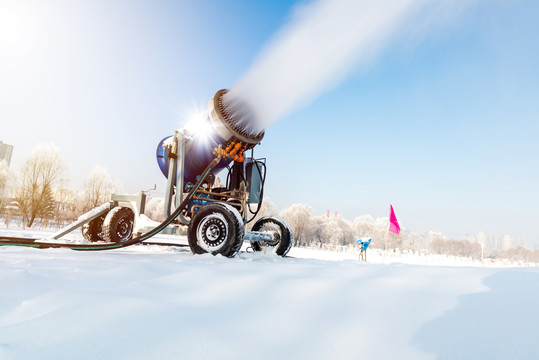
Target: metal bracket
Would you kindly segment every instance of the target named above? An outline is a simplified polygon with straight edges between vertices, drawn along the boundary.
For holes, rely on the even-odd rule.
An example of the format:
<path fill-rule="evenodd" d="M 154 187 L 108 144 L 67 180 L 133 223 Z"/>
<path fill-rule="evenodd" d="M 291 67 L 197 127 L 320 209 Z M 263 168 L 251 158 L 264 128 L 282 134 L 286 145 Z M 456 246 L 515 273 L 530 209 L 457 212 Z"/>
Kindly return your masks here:
<path fill-rule="evenodd" d="M 117 206 L 117 202 L 113 201 L 104 204 L 98 207 L 93 209 L 86 213 L 80 216 L 77 221 L 55 233 L 50 237 L 46 240 L 57 240 L 61 237 L 96 218 L 103 215 L 110 211 L 113 207 Z"/>

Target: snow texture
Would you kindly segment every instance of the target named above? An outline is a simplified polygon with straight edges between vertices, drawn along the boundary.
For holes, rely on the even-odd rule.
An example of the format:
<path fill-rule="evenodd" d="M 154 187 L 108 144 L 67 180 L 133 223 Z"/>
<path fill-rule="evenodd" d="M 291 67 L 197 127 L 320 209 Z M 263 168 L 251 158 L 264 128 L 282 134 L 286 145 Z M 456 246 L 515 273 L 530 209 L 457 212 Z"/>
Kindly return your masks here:
<path fill-rule="evenodd" d="M 539 292 L 539 268 L 463 266 L 441 266 L 405 264 L 398 261 L 429 263 L 438 259 L 430 257 L 387 257 L 391 263 L 381 264 L 381 253 L 368 251 L 368 262 L 358 262 L 358 253 L 328 253 L 321 251 L 293 248 L 288 259 L 270 254 L 241 252 L 233 259 L 209 255 L 192 255 L 186 247 L 142 245 L 105 252 L 78 252 L 65 249 L 41 250 L 17 247 L 0 247 L 0 359 L 334 359 L 533 359 L 539 354 L 537 335 Z M 176 237 L 160 235 L 158 241 L 179 241 Z M 25 235 L 12 230 L 10 235 Z"/>
<path fill-rule="evenodd" d="M 151 228 L 155 228 L 159 226 L 161 223 L 153 220 L 148 217 L 147 215 L 143 214 L 142 214 L 137 217 L 135 217 L 136 223 L 136 225 L 133 232 L 135 233 L 140 231 L 143 229 Z"/>

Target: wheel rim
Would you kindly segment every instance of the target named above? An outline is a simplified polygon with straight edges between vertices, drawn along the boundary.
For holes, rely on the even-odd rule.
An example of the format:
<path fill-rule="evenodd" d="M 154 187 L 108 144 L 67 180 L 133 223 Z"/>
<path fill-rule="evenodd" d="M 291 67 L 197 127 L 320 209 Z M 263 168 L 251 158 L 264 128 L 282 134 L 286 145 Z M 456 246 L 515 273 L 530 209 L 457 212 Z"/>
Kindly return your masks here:
<path fill-rule="evenodd" d="M 121 241 L 130 238 L 130 237 L 132 233 L 132 222 L 129 218 L 125 217 L 124 217 L 119 220 L 116 233 L 118 237 Z"/>
<path fill-rule="evenodd" d="M 198 224 L 196 233 L 198 245 L 207 252 L 215 252 L 220 250 L 226 243 L 229 231 L 228 228 L 228 223 L 221 214 L 216 213 L 207 216 Z"/>
<path fill-rule="evenodd" d="M 269 232 L 273 233 L 274 239 L 274 243 L 272 244 L 264 245 L 260 246 L 260 250 L 264 252 L 270 250 L 275 253 L 277 249 L 281 242 L 282 233 L 281 229 L 278 224 L 275 223 L 271 221 L 266 221 L 256 231 L 265 232 Z"/>

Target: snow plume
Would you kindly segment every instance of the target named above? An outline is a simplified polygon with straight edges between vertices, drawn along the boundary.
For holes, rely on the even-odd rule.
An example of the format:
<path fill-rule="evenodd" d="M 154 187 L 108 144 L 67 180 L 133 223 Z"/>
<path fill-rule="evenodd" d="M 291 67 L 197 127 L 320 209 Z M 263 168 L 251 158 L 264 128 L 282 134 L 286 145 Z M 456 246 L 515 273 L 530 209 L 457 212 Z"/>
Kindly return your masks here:
<path fill-rule="evenodd" d="M 319 0 L 297 7 L 289 22 L 265 48 L 251 67 L 224 97 L 227 105 L 237 115 L 236 120 L 249 134 L 257 134 L 273 122 L 296 108 L 309 102 L 326 90 L 336 85 L 356 66 L 372 59 L 390 39 L 397 29 L 402 30 L 404 20 L 412 25 L 411 16 L 414 14 L 422 18 L 413 20 L 413 32 L 424 31 L 436 22 L 445 21 L 450 16 L 465 7 L 462 3 L 468 4 L 476 0 L 463 0 L 460 5 L 453 5 L 454 1 L 444 0 L 429 4 L 424 0 Z M 242 110 L 240 104 L 249 105 Z"/>
<path fill-rule="evenodd" d="M 374 55 L 391 33 L 420 0 L 385 0 L 377 1 L 355 0 L 320 0 L 297 7 L 292 19 L 263 51 L 258 59 L 236 85 L 232 87 L 227 97 L 227 101 L 232 104 L 242 98 L 255 114 L 256 123 L 252 132 L 257 133 L 271 123 L 291 110 L 313 99 L 325 89 L 334 85 L 350 71 L 358 61 Z"/>

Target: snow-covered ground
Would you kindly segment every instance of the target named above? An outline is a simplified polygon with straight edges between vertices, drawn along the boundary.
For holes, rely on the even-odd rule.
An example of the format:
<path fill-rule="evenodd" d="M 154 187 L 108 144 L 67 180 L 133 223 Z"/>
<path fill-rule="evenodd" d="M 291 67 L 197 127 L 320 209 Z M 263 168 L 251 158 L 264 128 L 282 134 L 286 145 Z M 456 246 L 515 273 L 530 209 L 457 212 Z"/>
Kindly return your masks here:
<path fill-rule="evenodd" d="M 234 259 L 208 255 L 193 256 L 187 248 L 145 245 L 100 252 L 80 252 L 64 249 L 41 250 L 17 247 L 0 247 L 0 359 L 442 359 L 535 359 L 539 357 L 538 325 L 539 321 L 539 268 L 529 267 L 484 267 L 480 263 L 443 257 L 393 256 L 369 251 L 367 263 L 359 263 L 356 253 L 333 253 L 304 249 L 293 249 L 289 258 L 242 252 Z M 22 235 L 19 230 L 0 229 L 0 235 Z M 153 241 L 171 241 L 170 236 L 159 236 Z"/>

